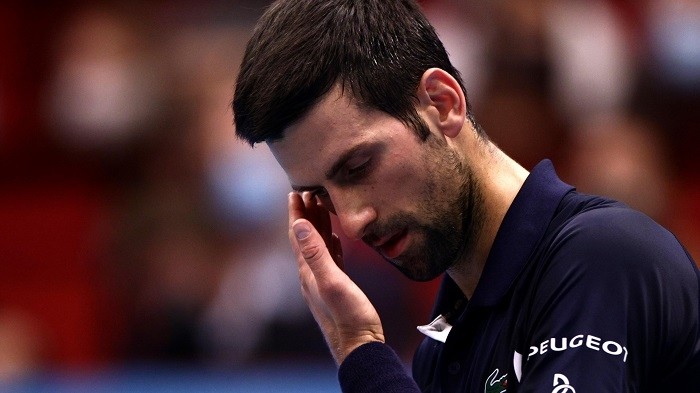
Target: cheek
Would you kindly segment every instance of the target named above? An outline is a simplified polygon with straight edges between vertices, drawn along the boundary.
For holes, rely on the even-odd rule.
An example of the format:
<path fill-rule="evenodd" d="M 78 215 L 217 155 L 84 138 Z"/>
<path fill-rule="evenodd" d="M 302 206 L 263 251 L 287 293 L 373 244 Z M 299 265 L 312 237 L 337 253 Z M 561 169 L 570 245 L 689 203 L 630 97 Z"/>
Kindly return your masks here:
<path fill-rule="evenodd" d="M 373 192 L 376 202 L 383 205 L 393 206 L 390 210 L 418 211 L 417 206 L 425 196 L 423 195 L 424 185 L 430 182 L 429 175 L 422 171 L 420 166 L 415 165 L 407 158 L 401 158 L 396 165 L 386 166 L 382 172 L 377 174 L 378 181 L 374 183 Z M 418 161 L 415 157 L 411 160 L 414 162 Z"/>

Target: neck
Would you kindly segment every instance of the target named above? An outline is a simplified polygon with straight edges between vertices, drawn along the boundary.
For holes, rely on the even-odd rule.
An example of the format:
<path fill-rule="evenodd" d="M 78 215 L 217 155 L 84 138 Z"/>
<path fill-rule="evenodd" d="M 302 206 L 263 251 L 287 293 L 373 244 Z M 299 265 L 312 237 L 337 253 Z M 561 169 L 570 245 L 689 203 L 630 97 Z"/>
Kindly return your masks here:
<path fill-rule="evenodd" d="M 447 272 L 460 288 L 467 298 L 471 298 L 480 278 L 498 230 L 506 213 L 527 177 L 530 173 L 509 157 L 489 141 L 473 140 L 464 157 L 468 162 L 479 185 L 482 198 L 477 203 L 483 204 L 479 208 L 483 217 L 481 226 L 476 231 L 474 244 L 458 262 L 452 267 Z"/>

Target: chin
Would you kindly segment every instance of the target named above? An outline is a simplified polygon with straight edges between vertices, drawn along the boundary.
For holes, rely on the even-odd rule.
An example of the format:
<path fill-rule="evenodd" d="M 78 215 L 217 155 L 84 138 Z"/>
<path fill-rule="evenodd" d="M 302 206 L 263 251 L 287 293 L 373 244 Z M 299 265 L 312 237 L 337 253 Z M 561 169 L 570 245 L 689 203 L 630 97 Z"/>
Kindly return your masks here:
<path fill-rule="evenodd" d="M 443 274 L 447 269 L 443 269 L 436 266 L 427 266 L 423 263 L 417 263 L 410 267 L 406 265 L 411 263 L 401 262 L 386 258 L 385 259 L 400 271 L 404 275 L 411 280 L 419 282 L 425 282 L 433 280 Z M 423 262 L 426 259 L 422 259 Z"/>

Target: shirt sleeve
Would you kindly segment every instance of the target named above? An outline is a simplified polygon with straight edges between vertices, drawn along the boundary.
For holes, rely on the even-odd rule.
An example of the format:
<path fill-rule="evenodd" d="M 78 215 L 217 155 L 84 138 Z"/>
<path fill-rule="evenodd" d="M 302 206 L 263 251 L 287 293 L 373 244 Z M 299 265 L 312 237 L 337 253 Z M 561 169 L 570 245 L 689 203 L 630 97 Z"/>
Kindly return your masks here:
<path fill-rule="evenodd" d="M 527 324 L 527 354 L 523 354 L 521 392 L 600 392 L 674 391 L 671 386 L 691 386 L 697 389 L 699 380 L 679 382 L 672 377 L 681 375 L 698 356 L 698 278 L 696 266 L 674 236 L 644 215 L 624 208 L 586 212 L 568 223 L 553 242 L 537 280 Z"/>
<path fill-rule="evenodd" d="M 375 342 L 365 344 L 357 348 L 348 355 L 339 368 L 339 379 L 342 392 L 349 393 L 368 393 L 372 392 L 379 393 L 420 393 L 420 389 L 406 370 L 398 355 L 386 344 Z"/>

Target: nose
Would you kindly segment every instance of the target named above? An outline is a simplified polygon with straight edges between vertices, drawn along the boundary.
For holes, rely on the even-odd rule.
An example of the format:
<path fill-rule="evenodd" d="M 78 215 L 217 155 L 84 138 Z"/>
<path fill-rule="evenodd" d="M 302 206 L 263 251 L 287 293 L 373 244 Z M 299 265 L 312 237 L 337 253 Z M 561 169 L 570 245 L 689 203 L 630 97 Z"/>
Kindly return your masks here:
<path fill-rule="evenodd" d="M 365 234 L 366 229 L 370 223 L 376 220 L 377 216 L 375 208 L 369 203 L 364 200 L 354 193 L 346 193 L 341 191 L 333 193 L 332 198 L 333 206 L 342 230 L 347 237 L 353 240 L 360 240 Z"/>

